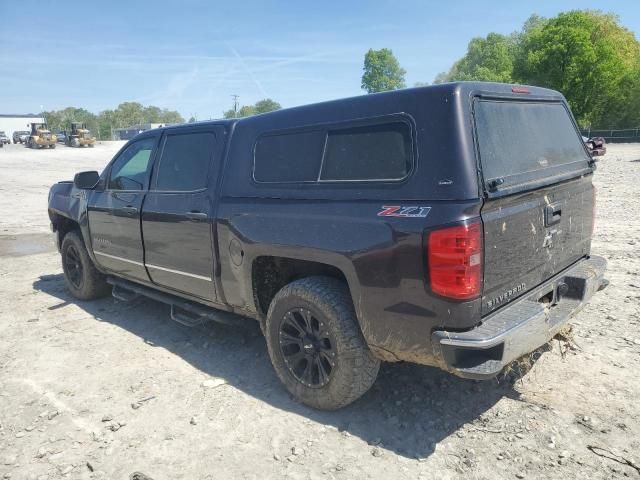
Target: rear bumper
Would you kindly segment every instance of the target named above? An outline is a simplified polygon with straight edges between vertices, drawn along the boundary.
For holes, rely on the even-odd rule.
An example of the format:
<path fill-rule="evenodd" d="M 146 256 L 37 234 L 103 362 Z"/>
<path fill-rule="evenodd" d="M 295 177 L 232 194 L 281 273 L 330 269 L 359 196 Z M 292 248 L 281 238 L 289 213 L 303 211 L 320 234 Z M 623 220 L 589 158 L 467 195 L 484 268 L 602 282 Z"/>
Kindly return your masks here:
<path fill-rule="evenodd" d="M 482 323 L 474 329 L 462 332 L 436 331 L 432 334 L 433 349 L 439 364 L 442 368 L 460 377 L 476 379 L 486 379 L 494 377 L 509 363 L 545 344 L 581 309 L 596 292 L 607 285 L 604 275 L 607 263 L 603 257 L 592 256 L 581 261 L 547 281 L 536 289 L 484 319 Z"/>

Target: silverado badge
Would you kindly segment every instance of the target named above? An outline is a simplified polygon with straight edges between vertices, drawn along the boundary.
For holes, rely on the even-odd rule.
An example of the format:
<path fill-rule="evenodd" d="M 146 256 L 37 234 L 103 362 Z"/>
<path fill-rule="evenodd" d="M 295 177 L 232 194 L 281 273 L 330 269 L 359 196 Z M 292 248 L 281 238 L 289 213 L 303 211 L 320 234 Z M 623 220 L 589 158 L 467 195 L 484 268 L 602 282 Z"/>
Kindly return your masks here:
<path fill-rule="evenodd" d="M 487 301 L 487 305 L 490 309 L 502 303 L 517 294 L 524 291 L 526 287 L 526 283 L 522 283 L 508 290 L 494 298 Z"/>

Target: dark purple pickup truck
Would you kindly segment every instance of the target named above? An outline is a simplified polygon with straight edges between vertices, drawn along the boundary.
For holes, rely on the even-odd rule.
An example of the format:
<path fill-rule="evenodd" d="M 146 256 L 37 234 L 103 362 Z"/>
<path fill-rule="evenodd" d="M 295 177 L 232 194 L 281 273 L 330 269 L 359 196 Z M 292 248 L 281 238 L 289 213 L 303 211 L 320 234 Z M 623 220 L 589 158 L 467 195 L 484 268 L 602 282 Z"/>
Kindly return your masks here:
<path fill-rule="evenodd" d="M 141 294 L 169 304 L 172 319 L 191 326 L 205 321 L 237 322 L 248 317 L 260 322 L 277 375 L 297 399 L 316 408 L 336 409 L 355 401 L 373 385 L 381 361 L 406 361 L 439 367 L 463 378 L 484 379 L 497 375 L 508 363 L 546 343 L 603 286 L 606 261 L 590 253 L 594 216 L 593 158 L 588 153 L 563 95 L 547 89 L 490 83 L 452 83 L 364 96 L 287 109 L 249 118 L 203 122 L 146 131 L 127 143 L 102 172 L 84 172 L 51 188 L 48 210 L 61 253 L 67 287 L 80 300 L 110 293 L 124 301 Z"/>

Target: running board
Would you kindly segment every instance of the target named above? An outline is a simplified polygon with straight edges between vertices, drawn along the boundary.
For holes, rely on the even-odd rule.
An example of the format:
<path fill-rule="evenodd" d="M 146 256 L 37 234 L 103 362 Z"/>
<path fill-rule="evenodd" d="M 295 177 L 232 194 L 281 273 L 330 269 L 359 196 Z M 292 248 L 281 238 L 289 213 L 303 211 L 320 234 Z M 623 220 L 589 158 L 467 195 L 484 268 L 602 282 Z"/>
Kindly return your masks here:
<path fill-rule="evenodd" d="M 116 298 L 123 301 L 129 301 L 139 296 L 143 296 L 166 304 L 171 307 L 171 319 L 181 324 L 191 327 L 202 324 L 209 321 L 235 326 L 239 326 L 243 325 L 250 319 L 246 317 L 230 312 L 223 311 L 194 302 L 135 283 L 123 279 L 112 277 L 108 277 L 107 282 L 113 286 L 113 290 L 112 295 Z"/>
<path fill-rule="evenodd" d="M 172 304 L 170 306 L 170 315 L 171 319 L 185 326 L 192 327 L 205 323 L 207 320 L 204 316 L 192 313 L 181 309 Z"/>
<path fill-rule="evenodd" d="M 117 299 L 124 302 L 129 302 L 137 298 L 138 298 L 138 294 L 130 290 L 126 289 L 119 285 L 114 284 L 112 290 L 112 296 Z"/>

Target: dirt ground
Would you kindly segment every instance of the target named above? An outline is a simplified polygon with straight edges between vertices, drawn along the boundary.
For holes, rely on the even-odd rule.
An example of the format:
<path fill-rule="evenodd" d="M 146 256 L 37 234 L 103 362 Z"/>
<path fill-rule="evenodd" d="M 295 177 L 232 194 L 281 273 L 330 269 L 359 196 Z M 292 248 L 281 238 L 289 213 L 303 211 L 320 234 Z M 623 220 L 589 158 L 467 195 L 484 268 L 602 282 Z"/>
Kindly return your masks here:
<path fill-rule="evenodd" d="M 640 325 L 640 145 L 610 145 L 594 177 L 598 188 L 597 223 L 592 252 L 608 257 L 610 284 L 573 321 L 573 342 L 568 347 L 555 339 L 523 378 L 513 383 L 506 381 L 476 382 L 458 379 L 431 368 L 407 364 L 384 364 L 376 384 L 364 398 L 343 410 L 331 413 L 315 411 L 294 402 L 279 383 L 271 367 L 264 342 L 257 327 L 235 328 L 213 325 L 192 330 L 170 321 L 167 307 L 145 299 L 126 304 L 110 298 L 91 302 L 77 302 L 65 292 L 59 258 L 48 232 L 47 193 L 52 182 L 71 178 L 75 171 L 102 168 L 122 144 L 103 143 L 90 150 L 59 147 L 55 150 L 33 151 L 14 145 L 0 149 L 0 416 L 0 479 L 127 479 L 136 471 L 155 479 L 420 479 L 571 478 L 600 479 L 640 477 Z"/>

